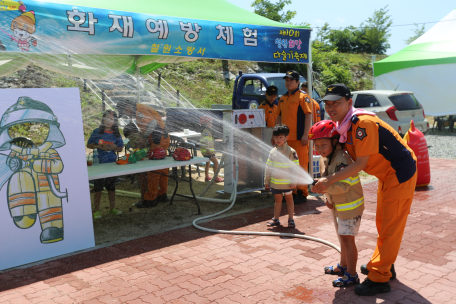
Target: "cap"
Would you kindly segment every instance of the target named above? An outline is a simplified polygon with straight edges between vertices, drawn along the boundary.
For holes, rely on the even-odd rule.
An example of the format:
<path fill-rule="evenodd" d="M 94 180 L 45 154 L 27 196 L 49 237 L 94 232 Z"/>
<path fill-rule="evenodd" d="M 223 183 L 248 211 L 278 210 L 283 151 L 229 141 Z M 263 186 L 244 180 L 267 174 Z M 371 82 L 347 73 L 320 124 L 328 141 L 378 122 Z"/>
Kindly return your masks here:
<path fill-rule="evenodd" d="M 327 101 L 325 100 L 331 101 L 335 101 L 340 99 L 344 97 L 350 98 L 351 96 L 350 89 L 344 84 L 338 83 L 340 84 L 333 84 L 327 87 L 325 96 L 322 100 Z"/>
<path fill-rule="evenodd" d="M 272 85 L 268 87 L 266 91 L 266 94 L 270 96 L 273 95 L 278 95 L 278 88 L 275 86 Z"/>
<path fill-rule="evenodd" d="M 299 75 L 300 77 L 299 73 L 293 70 L 289 70 L 291 71 L 287 71 L 285 77 L 284 75 L 283 79 L 288 78 L 294 80 L 298 80 L 299 82 Z"/>

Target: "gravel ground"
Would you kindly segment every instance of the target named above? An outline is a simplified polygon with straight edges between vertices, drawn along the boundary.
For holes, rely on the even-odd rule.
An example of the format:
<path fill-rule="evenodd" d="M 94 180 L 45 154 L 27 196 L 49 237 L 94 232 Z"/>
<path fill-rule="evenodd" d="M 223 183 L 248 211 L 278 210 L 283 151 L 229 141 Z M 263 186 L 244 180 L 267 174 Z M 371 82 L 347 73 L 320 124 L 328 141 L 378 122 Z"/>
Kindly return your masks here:
<path fill-rule="evenodd" d="M 429 150 L 429 158 L 433 158 L 456 159 L 456 136 L 447 135 L 443 136 L 439 135 L 427 135 L 426 138 Z"/>

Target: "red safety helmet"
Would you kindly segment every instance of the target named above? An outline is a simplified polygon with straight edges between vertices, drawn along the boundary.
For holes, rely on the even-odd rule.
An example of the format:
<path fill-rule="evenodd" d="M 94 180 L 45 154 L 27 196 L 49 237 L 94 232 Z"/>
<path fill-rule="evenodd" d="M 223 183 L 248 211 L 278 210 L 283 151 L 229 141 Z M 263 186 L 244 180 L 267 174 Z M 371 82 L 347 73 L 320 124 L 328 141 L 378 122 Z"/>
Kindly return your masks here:
<path fill-rule="evenodd" d="M 329 139 L 337 135 L 339 135 L 337 131 L 336 130 L 336 125 L 333 121 L 329 120 L 325 120 L 318 122 L 313 125 L 309 133 L 309 139 L 312 140 L 324 138 L 328 138 Z"/>
<path fill-rule="evenodd" d="M 155 160 L 164 159 L 166 156 L 166 152 L 162 147 L 158 146 L 151 149 L 150 150 L 148 154 L 148 158 L 152 160 L 152 159 Z"/>
<path fill-rule="evenodd" d="M 189 151 L 189 150 L 186 149 L 182 147 L 177 147 L 173 154 L 173 156 L 174 160 L 181 161 L 189 160 L 191 159 L 191 155 Z"/>
<path fill-rule="evenodd" d="M 206 115 L 206 116 L 201 117 L 199 121 L 200 124 L 204 124 L 208 122 L 212 122 L 213 118 L 212 120 L 212 117 Z"/>

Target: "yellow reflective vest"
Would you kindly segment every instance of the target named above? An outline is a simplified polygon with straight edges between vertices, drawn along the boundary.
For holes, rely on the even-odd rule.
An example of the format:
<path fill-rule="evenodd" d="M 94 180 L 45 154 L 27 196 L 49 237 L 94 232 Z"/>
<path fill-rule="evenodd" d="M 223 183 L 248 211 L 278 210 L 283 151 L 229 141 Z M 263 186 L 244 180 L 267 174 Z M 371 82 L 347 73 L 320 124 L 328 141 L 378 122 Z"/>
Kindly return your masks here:
<path fill-rule="evenodd" d="M 364 197 L 359 175 L 356 175 L 334 183 L 326 189 L 325 198 L 334 205 L 336 216 L 341 219 L 350 219 L 362 214 L 364 210 Z M 323 158 L 324 167 L 320 166 L 322 176 L 327 176 L 339 171 L 342 170 L 353 162 L 347 153 L 342 149 L 340 144 L 337 144 L 331 163 L 328 165 L 329 159 Z"/>
<path fill-rule="evenodd" d="M 296 185 L 299 172 L 297 171 L 300 169 L 298 157 L 296 152 L 293 148 L 289 147 L 287 143 L 284 143 L 282 146 L 273 148 L 270 153 L 266 165 L 264 184 L 268 184 L 271 188 L 284 190 L 291 189 L 289 185 Z"/>
<path fill-rule="evenodd" d="M 215 154 L 214 141 L 212 134 L 209 129 L 205 128 L 202 132 L 200 139 L 200 149 L 203 156 Z"/>

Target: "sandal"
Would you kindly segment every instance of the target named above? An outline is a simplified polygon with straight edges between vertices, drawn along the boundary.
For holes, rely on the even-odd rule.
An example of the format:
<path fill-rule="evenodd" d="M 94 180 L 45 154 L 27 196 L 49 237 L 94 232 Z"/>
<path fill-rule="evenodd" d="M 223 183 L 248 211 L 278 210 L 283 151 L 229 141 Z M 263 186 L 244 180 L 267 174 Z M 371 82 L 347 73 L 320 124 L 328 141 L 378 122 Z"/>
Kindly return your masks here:
<path fill-rule="evenodd" d="M 224 179 L 219 177 L 218 176 L 215 180 L 215 182 L 224 182 Z"/>
<path fill-rule="evenodd" d="M 346 287 L 359 284 L 360 282 L 358 275 L 359 274 L 356 274 L 353 276 L 349 274 L 349 273 L 345 271 L 344 276 L 345 277 L 341 277 L 333 281 L 333 286 L 336 287 Z"/>
<path fill-rule="evenodd" d="M 207 176 L 206 178 L 205 176 L 205 181 L 211 181 L 212 179 L 212 177 L 211 176 Z"/>
<path fill-rule="evenodd" d="M 272 218 L 272 221 L 268 222 L 267 223 L 268 226 L 271 227 L 278 226 L 280 225 L 280 221 L 278 219 Z"/>
<path fill-rule="evenodd" d="M 296 227 L 295 223 L 293 219 L 289 219 L 288 222 L 288 228 L 295 228 Z"/>
<path fill-rule="evenodd" d="M 339 267 L 339 271 L 334 271 L 334 267 L 332 266 L 328 266 L 324 268 L 325 274 L 334 275 L 342 275 L 346 272 L 347 268 L 348 267 L 342 267 L 338 262 L 337 267 L 338 269 Z"/>

